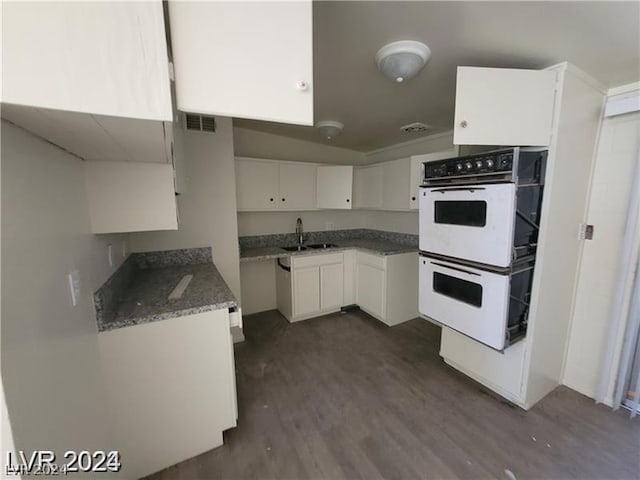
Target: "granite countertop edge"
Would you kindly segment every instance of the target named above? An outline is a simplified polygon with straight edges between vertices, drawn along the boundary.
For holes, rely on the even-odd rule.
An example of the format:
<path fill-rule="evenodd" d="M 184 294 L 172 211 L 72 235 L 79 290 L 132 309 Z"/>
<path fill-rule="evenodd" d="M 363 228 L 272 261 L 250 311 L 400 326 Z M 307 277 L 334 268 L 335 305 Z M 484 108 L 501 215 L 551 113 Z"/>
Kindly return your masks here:
<path fill-rule="evenodd" d="M 347 245 L 323 249 L 311 249 L 303 251 L 288 251 L 284 250 L 280 247 L 260 247 L 248 248 L 240 253 L 240 262 L 242 263 L 304 255 L 315 255 L 324 254 L 349 250 L 357 250 L 382 256 L 386 256 L 418 252 L 418 247 L 399 245 L 394 245 L 394 248 L 389 250 L 381 250 L 370 247 L 359 246 L 355 245 Z"/>
<path fill-rule="evenodd" d="M 98 324 L 98 331 L 101 333 L 119 329 L 125 327 L 135 326 L 175 318 L 184 317 L 200 313 L 228 308 L 237 307 L 237 302 L 234 300 L 227 301 L 214 304 L 195 307 L 139 317 L 130 318 L 122 320 L 116 320 Z"/>

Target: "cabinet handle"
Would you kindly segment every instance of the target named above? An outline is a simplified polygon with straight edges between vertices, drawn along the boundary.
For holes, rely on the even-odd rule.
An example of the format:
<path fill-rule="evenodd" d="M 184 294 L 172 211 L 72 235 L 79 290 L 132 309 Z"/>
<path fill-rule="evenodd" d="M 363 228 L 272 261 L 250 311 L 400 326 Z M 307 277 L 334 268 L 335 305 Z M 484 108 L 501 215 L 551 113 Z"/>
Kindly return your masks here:
<path fill-rule="evenodd" d="M 413 195 L 411 198 L 412 201 L 415 201 L 416 199 L 415 195 L 414 197 Z"/>
<path fill-rule="evenodd" d="M 346 199 L 346 202 L 349 203 L 350 201 L 350 199 Z"/>
<path fill-rule="evenodd" d="M 273 202 L 274 200 L 274 198 L 270 198 L 270 202 Z"/>
<path fill-rule="evenodd" d="M 468 122 L 465 120 L 464 120 L 460 122 L 460 127 L 462 128 L 466 128 L 468 126 Z"/>
<path fill-rule="evenodd" d="M 282 198 L 283 203 L 285 200 L 285 198 Z"/>

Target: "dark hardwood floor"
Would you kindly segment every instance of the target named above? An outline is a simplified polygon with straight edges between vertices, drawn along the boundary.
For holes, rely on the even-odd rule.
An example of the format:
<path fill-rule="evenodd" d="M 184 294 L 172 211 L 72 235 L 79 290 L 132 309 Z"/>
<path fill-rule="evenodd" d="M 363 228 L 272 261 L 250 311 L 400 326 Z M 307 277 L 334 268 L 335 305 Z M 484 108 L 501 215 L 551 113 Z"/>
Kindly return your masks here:
<path fill-rule="evenodd" d="M 239 412 L 238 427 L 225 433 L 223 446 L 157 473 L 150 479 L 380 479 L 514 478 L 559 479 L 631 479 L 640 477 L 640 417 L 630 421 L 627 411 L 614 411 L 562 386 L 526 413 L 444 364 L 438 354 L 440 328 L 418 318 L 390 329 L 359 310 L 290 324 L 276 311 L 244 317 L 246 342 L 235 345 Z"/>

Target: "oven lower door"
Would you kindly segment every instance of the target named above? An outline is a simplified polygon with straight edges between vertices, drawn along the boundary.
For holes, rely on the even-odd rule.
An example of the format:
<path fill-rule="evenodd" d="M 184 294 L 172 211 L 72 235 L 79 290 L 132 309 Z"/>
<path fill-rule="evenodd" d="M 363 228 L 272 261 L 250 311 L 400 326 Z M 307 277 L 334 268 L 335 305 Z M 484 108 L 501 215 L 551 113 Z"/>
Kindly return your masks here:
<path fill-rule="evenodd" d="M 497 350 L 502 350 L 506 347 L 510 284 L 510 275 L 496 273 L 420 255 L 419 260 L 419 312 L 441 324 L 458 331 Z"/>
<path fill-rule="evenodd" d="M 511 264 L 514 235 L 516 188 L 513 183 L 490 184 L 420 188 L 419 218 L 420 250 L 450 257 L 460 258 L 479 263 L 501 267 L 506 267 Z"/>

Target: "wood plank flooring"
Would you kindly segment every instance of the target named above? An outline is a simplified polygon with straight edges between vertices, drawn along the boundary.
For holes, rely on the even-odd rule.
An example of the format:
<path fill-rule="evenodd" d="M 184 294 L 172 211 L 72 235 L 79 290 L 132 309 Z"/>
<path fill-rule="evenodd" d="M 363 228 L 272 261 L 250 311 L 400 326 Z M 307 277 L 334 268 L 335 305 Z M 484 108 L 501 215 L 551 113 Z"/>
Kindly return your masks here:
<path fill-rule="evenodd" d="M 418 318 L 391 329 L 359 310 L 290 324 L 276 311 L 244 317 L 246 342 L 235 345 L 239 410 L 238 427 L 225 433 L 223 446 L 148 477 L 155 480 L 178 479 L 448 479 L 508 478 L 507 469 L 518 479 L 635 479 L 640 477 L 640 417 L 630 421 L 627 411 L 614 412 L 567 388 L 561 386 L 527 413 L 508 403 L 445 364 L 438 355 L 440 328 Z"/>

